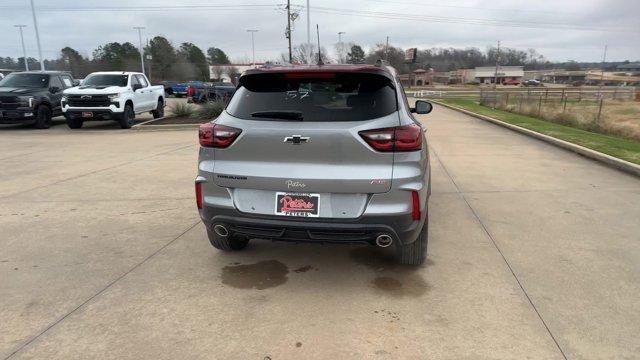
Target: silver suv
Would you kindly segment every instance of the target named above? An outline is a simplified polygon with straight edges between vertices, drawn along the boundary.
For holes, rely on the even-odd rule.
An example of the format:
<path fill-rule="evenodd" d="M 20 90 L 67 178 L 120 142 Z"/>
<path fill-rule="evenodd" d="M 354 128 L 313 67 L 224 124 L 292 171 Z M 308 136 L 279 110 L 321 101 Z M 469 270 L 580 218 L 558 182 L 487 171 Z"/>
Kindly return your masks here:
<path fill-rule="evenodd" d="M 197 204 L 211 243 L 216 249 L 232 251 L 244 249 L 251 238 L 300 242 L 359 243 L 384 247 L 395 246 L 398 262 L 417 266 L 425 260 L 427 245 L 428 201 L 430 194 L 430 168 L 428 148 L 423 127 L 410 113 L 428 114 L 433 106 L 426 101 L 417 101 L 415 109 L 410 107 L 396 73 L 392 67 L 368 65 L 326 65 L 322 66 L 287 66 L 265 67 L 247 71 L 240 77 L 237 90 L 224 112 L 213 122 L 202 125 L 199 130 L 200 145 L 198 175 L 195 181 Z"/>

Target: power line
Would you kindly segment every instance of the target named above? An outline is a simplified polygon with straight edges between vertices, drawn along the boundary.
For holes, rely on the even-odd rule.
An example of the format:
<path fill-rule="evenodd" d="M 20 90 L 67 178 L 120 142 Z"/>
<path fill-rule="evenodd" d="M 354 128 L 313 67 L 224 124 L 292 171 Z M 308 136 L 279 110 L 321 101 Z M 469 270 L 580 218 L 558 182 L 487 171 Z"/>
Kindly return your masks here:
<path fill-rule="evenodd" d="M 500 11 L 512 13 L 533 13 L 550 14 L 563 16 L 570 15 L 578 15 L 575 13 L 573 13 L 554 11 L 534 10 L 520 9 L 496 8 L 486 7 L 460 6 L 462 5 L 441 5 L 440 3 L 434 4 L 426 4 L 423 2 L 403 2 L 399 1 L 379 0 L 367 0 L 373 2 L 393 4 L 406 5 L 428 7 L 435 7 L 448 8 L 463 9 L 483 11 Z"/>
<path fill-rule="evenodd" d="M 381 19 L 463 24 L 474 25 L 496 26 L 541 29 L 560 29 L 594 31 L 613 32 L 640 32 L 634 28 L 602 28 L 555 22 L 477 18 L 443 16 L 376 11 L 372 11 L 327 7 L 310 7 L 318 12 L 332 15 L 355 16 L 361 16 Z M 219 11 L 258 10 L 264 10 L 269 11 L 282 9 L 287 4 L 277 3 L 270 4 L 245 4 L 223 5 L 156 5 L 152 7 L 140 6 L 112 6 L 90 7 L 39 7 L 38 12 L 124 12 L 128 11 L 137 12 L 149 12 L 187 10 L 196 10 L 200 11 L 213 10 Z M 453 5 L 438 5 L 444 7 L 449 7 L 507 11 L 508 9 L 466 7 Z M 384 0 L 370 0 L 383 3 L 414 4 L 412 3 Z M 0 9 L 22 9 L 17 6 L 0 6 Z M 303 5 L 291 5 L 292 7 L 303 8 Z"/>
<path fill-rule="evenodd" d="M 104 11 L 113 12 L 129 11 L 148 12 L 153 12 L 169 10 L 233 10 L 260 9 L 271 10 L 275 8 L 280 4 L 247 4 L 225 5 L 154 5 L 153 7 L 133 6 L 112 6 L 90 7 L 42 7 L 38 8 L 38 12 L 100 12 Z M 22 9 L 21 7 L 13 6 L 0 6 L 0 9 L 13 10 L 18 10 Z"/>
<path fill-rule="evenodd" d="M 313 10 L 322 13 L 336 15 L 365 17 L 394 20 L 405 20 L 425 22 L 452 23 L 472 25 L 500 26 L 541 29 L 555 29 L 578 30 L 594 31 L 615 32 L 640 32 L 636 29 L 616 28 L 599 28 L 589 27 L 573 24 L 546 22 L 522 21 L 495 19 L 469 18 L 461 17 L 452 17 L 428 15 L 386 12 L 335 8 L 329 7 L 312 7 Z"/>

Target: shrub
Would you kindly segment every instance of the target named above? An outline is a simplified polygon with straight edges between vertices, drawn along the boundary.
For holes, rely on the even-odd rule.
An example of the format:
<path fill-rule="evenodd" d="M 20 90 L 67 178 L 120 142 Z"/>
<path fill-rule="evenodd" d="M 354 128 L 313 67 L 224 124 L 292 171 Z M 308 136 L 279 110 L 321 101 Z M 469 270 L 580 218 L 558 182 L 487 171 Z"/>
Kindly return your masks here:
<path fill-rule="evenodd" d="M 198 117 L 204 119 L 212 119 L 216 118 L 223 112 L 225 108 L 225 102 L 218 100 L 216 101 L 206 102 L 198 109 L 197 114 Z"/>
<path fill-rule="evenodd" d="M 170 106 L 170 110 L 173 115 L 177 117 L 189 117 L 193 115 L 194 111 L 194 110 L 193 106 L 185 103 L 180 102 Z"/>

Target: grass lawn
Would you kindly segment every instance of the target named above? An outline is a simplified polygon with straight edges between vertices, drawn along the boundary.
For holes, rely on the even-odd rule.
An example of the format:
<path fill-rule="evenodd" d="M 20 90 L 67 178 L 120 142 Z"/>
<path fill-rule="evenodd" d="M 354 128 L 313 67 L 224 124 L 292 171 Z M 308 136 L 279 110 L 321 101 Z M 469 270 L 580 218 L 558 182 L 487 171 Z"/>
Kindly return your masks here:
<path fill-rule="evenodd" d="M 468 99 L 452 98 L 439 99 L 445 103 L 465 109 L 479 114 L 488 116 L 531 130 L 566 141 L 622 159 L 633 163 L 640 164 L 640 142 L 634 141 L 613 136 L 600 134 L 550 122 L 533 117 L 516 114 L 479 105 L 476 101 Z"/>

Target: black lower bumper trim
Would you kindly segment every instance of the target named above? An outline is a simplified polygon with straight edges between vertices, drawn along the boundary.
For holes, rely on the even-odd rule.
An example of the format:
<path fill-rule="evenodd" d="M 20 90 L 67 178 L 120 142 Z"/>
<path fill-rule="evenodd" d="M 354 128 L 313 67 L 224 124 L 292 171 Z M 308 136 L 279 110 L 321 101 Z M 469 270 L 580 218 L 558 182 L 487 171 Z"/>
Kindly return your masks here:
<path fill-rule="evenodd" d="M 275 240 L 303 242 L 353 243 L 374 244 L 376 237 L 382 234 L 388 234 L 397 240 L 397 236 L 394 230 L 387 226 L 381 225 L 334 224 L 327 224 L 319 223 L 313 224 L 303 223 L 297 223 L 289 221 L 275 222 L 268 220 L 257 221 L 255 218 L 249 222 L 245 222 L 236 218 L 223 216 L 219 216 L 212 220 L 212 224 L 222 224 L 226 226 L 231 233 L 235 233 L 251 237 Z"/>
<path fill-rule="evenodd" d="M 66 118 L 75 119 L 81 119 L 85 121 L 106 120 L 116 120 L 120 117 L 122 113 L 115 113 L 109 109 L 105 110 L 77 110 L 68 110 L 64 113 Z M 86 117 L 86 118 L 81 115 L 84 113 L 92 113 L 92 117 Z"/>
<path fill-rule="evenodd" d="M 286 241 L 326 243 L 347 243 L 374 244 L 377 236 L 381 234 L 389 234 L 397 244 L 406 244 L 415 241 L 422 226 L 421 222 L 412 220 L 410 215 L 393 218 L 385 218 L 390 223 L 381 223 L 379 218 L 373 217 L 365 217 L 357 219 L 300 219 L 275 216 L 257 216 L 241 213 L 233 209 L 210 208 L 206 206 L 200 213 L 201 217 L 206 226 L 210 229 L 216 224 L 221 224 L 228 228 L 230 232 L 244 235 L 255 238 Z"/>

